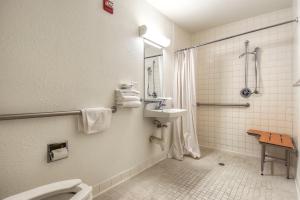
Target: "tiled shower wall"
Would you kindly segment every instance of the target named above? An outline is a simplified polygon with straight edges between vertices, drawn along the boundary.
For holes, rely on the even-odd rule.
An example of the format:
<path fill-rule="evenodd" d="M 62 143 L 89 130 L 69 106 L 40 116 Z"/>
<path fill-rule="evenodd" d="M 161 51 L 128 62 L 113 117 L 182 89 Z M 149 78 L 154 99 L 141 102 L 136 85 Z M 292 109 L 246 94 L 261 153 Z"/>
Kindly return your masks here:
<path fill-rule="evenodd" d="M 216 107 L 199 107 L 197 114 L 198 137 L 200 145 L 219 149 L 226 150 L 252 155 L 258 155 L 260 148 L 257 141 L 254 137 L 246 135 L 246 130 L 252 128 L 275 131 L 292 134 L 292 50 L 293 44 L 292 23 L 278 27 L 254 33 L 217 43 L 198 48 L 198 60 L 196 73 L 197 91 L 197 101 L 201 103 L 249 103 L 252 105 L 248 108 Z M 292 19 L 292 9 L 285 9 L 217 27 L 195 34 L 193 40 L 195 44 L 213 40 L 288 20 Z M 250 40 L 250 46 L 249 50 L 253 51 L 255 47 L 260 47 L 260 75 L 259 88 L 260 94 L 254 95 L 247 99 L 240 97 L 240 91 L 244 86 L 244 58 L 239 59 L 239 55 L 244 52 L 244 44 L 245 40 Z M 249 56 L 249 86 L 253 90 L 255 81 L 254 74 L 254 63 L 253 56 Z"/>

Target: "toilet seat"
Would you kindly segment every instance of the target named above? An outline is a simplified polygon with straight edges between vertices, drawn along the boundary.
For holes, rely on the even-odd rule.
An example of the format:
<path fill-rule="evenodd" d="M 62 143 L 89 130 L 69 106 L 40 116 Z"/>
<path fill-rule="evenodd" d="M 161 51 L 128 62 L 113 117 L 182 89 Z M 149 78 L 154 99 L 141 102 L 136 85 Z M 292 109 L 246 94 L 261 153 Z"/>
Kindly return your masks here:
<path fill-rule="evenodd" d="M 40 200 L 50 198 L 57 195 L 69 193 L 71 193 L 75 195 L 70 198 L 70 200 L 91 200 L 92 198 L 92 188 L 89 186 L 85 184 L 79 179 L 74 179 L 70 180 L 62 181 L 54 183 L 53 183 L 35 188 L 6 198 L 3 200 Z"/>

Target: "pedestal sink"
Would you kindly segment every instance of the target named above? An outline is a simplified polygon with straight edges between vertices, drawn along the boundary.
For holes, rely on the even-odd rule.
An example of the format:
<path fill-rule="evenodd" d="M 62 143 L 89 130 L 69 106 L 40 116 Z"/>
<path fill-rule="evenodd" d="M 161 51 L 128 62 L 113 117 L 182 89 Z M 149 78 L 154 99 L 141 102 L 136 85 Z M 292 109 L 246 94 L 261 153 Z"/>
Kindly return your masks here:
<path fill-rule="evenodd" d="M 170 109 L 164 109 L 160 110 L 152 109 L 145 109 L 144 113 L 144 117 L 147 117 L 154 118 L 162 123 L 171 122 L 185 114 L 187 111 L 186 109 L 182 109 L 172 108 Z"/>
<path fill-rule="evenodd" d="M 188 111 L 185 109 L 175 109 L 177 108 L 169 109 L 157 109 L 145 108 L 144 113 L 144 117 L 154 118 L 153 122 L 156 126 L 156 127 L 161 129 L 161 137 L 158 137 L 154 135 L 150 136 L 149 141 L 160 145 L 162 151 L 164 151 L 166 143 L 165 139 L 165 135 L 164 130 L 168 127 L 167 122 L 171 122 L 175 120 L 185 114 Z"/>

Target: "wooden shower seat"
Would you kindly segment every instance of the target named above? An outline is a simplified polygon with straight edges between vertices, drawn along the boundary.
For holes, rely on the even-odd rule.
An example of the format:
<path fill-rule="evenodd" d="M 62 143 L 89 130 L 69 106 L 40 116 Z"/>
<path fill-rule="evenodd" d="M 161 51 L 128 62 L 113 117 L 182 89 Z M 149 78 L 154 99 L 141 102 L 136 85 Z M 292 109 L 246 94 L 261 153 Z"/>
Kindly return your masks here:
<path fill-rule="evenodd" d="M 265 159 L 267 157 L 284 161 L 287 167 L 287 178 L 289 179 L 290 159 L 290 153 L 295 151 L 295 146 L 294 146 L 292 138 L 288 135 L 274 132 L 257 130 L 253 129 L 250 129 L 246 132 L 250 135 L 257 136 L 258 140 L 261 145 L 261 175 L 263 175 L 263 174 Z M 275 157 L 274 156 L 270 156 L 266 154 L 266 145 L 269 145 L 280 148 L 285 150 L 285 157 L 284 159 Z"/>

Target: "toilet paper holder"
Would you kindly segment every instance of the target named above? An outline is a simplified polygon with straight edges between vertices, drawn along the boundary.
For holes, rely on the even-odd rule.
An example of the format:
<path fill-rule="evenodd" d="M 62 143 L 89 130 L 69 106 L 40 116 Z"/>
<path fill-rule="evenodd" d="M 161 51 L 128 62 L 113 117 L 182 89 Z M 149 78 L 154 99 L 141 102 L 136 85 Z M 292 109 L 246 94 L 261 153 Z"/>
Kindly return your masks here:
<path fill-rule="evenodd" d="M 58 143 L 47 144 L 47 163 L 53 162 L 56 161 L 67 158 L 68 156 L 68 141 L 64 141 L 66 142 Z M 54 150 L 64 149 L 64 147 L 67 151 L 67 154 L 62 155 L 62 156 L 57 159 L 54 158 L 53 153 Z"/>

